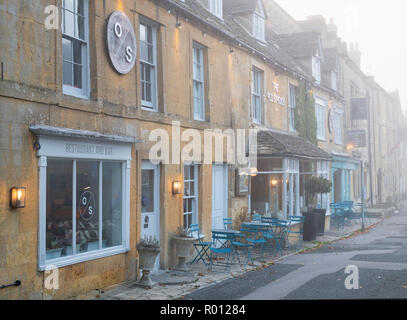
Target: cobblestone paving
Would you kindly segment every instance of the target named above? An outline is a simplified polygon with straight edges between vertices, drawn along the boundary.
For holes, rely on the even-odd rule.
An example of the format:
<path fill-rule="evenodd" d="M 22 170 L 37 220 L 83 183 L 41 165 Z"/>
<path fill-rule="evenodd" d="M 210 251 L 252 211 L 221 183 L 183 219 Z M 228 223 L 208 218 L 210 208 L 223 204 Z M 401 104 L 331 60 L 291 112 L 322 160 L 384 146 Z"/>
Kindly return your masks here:
<path fill-rule="evenodd" d="M 162 271 L 158 274 L 153 276 L 152 279 L 163 284 L 158 284 L 151 289 L 145 289 L 137 287 L 131 282 L 121 284 L 91 292 L 74 298 L 81 300 L 170 300 L 181 299 L 187 295 L 197 290 L 202 289 L 221 282 L 238 277 L 252 271 L 266 268 L 291 255 L 297 254 L 305 249 L 311 249 L 320 246 L 320 244 L 337 240 L 353 233 L 361 228 L 361 224 L 355 221 L 341 230 L 334 230 L 326 232 L 324 237 L 318 237 L 315 242 L 307 242 L 303 241 L 295 245 L 291 245 L 289 250 L 284 251 L 282 255 L 278 257 L 273 256 L 266 253 L 261 261 L 257 258 L 254 263 L 246 266 L 236 264 L 231 268 L 230 272 L 225 272 L 224 268 L 214 268 L 212 272 L 202 263 L 193 265 L 190 272 L 183 274 L 179 272 L 175 274 L 172 270 Z M 371 219 L 366 225 L 366 227 L 379 223 L 383 219 Z M 173 282 L 178 283 L 169 285 L 166 283 Z M 176 282 L 173 277 L 179 277 Z M 244 256 L 240 261 L 244 261 Z"/>

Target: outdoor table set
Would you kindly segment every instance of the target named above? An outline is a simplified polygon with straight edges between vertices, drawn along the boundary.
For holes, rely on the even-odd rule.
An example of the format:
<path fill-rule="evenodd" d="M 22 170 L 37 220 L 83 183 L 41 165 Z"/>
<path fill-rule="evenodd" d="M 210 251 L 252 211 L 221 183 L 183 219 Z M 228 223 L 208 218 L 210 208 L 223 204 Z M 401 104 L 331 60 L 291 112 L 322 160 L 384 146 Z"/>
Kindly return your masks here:
<path fill-rule="evenodd" d="M 242 223 L 240 230 L 233 230 L 229 228 L 232 223 L 230 218 L 225 218 L 224 223 L 225 229 L 212 229 L 212 241 L 203 242 L 204 235 L 200 234 L 198 225 L 192 225 L 190 229 L 196 234 L 197 241 L 194 245 L 197 254 L 191 264 L 201 261 L 212 270 L 213 266 L 224 266 L 227 272 L 237 259 L 240 264 L 240 252 L 245 252 L 247 256 L 245 266 L 250 262 L 254 263 L 253 256 L 253 251 L 258 248 L 260 252 L 260 259 L 263 259 L 264 249 L 270 249 L 273 255 L 277 255 L 282 252 L 283 247 L 288 244 L 288 237 L 292 234 L 301 236 L 302 232 L 301 226 L 298 231 L 291 230 L 290 226 L 296 223 L 303 224 L 303 217 L 289 217 L 289 220 L 280 220 L 273 218 L 260 217 L 262 218 L 254 221 Z"/>

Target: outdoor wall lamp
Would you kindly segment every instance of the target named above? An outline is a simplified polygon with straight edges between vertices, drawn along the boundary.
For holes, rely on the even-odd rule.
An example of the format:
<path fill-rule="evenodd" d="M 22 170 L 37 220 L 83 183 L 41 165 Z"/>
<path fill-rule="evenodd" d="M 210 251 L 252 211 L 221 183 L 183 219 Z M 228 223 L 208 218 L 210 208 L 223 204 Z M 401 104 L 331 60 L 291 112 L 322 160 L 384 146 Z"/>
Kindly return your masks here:
<path fill-rule="evenodd" d="M 172 191 L 173 195 L 183 194 L 182 193 L 182 185 L 180 181 L 173 181 L 172 186 Z"/>
<path fill-rule="evenodd" d="M 271 181 L 271 185 L 274 187 L 276 187 L 278 183 L 278 180 L 274 179 Z"/>
<path fill-rule="evenodd" d="M 258 174 L 258 169 L 256 168 L 250 168 L 250 174 L 252 177 L 256 177 Z"/>
<path fill-rule="evenodd" d="M 179 22 L 178 14 L 176 17 L 176 28 L 181 29 L 182 27 L 182 25 L 180 21 Z"/>
<path fill-rule="evenodd" d="M 10 207 L 13 208 L 25 208 L 26 202 L 26 188 L 24 187 L 14 187 L 10 189 Z"/>

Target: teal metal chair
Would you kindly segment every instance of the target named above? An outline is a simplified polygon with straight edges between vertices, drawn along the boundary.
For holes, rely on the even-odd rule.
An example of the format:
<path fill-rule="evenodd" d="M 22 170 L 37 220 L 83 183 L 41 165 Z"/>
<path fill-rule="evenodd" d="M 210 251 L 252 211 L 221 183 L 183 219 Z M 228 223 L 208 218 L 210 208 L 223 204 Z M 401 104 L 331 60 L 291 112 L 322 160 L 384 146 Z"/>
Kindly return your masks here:
<path fill-rule="evenodd" d="M 261 222 L 261 220 L 262 216 L 260 214 L 256 213 L 254 213 L 252 217 L 252 221 L 255 222 Z"/>
<path fill-rule="evenodd" d="M 229 235 L 220 233 L 212 233 L 212 242 L 209 248 L 210 252 L 210 270 L 213 271 L 213 266 L 225 266 L 225 271 L 229 272 L 232 264 L 232 242 L 234 238 L 231 238 Z"/>
<path fill-rule="evenodd" d="M 253 245 L 253 250 L 257 246 L 261 247 L 260 248 L 260 258 L 262 259 L 263 257 L 265 244 L 267 244 L 267 240 L 264 237 L 264 233 L 263 235 L 264 230 L 258 229 L 258 228 L 242 224 L 241 230 L 241 233 L 246 235 L 246 238 L 247 242 Z"/>
<path fill-rule="evenodd" d="M 330 204 L 331 214 L 331 219 L 333 226 L 337 229 L 343 229 L 345 224 L 345 213 L 344 206 L 340 203 L 332 203 Z"/>
<path fill-rule="evenodd" d="M 224 218 L 223 221 L 224 225 L 224 229 L 227 230 L 232 229 L 232 226 L 233 222 L 232 218 Z"/>
<path fill-rule="evenodd" d="M 284 234 L 278 232 L 274 232 L 273 229 L 275 229 L 275 226 L 274 219 L 269 217 L 262 217 L 261 222 L 268 225 L 268 227 L 267 231 L 263 232 L 263 237 L 271 243 L 274 243 L 271 246 L 274 255 L 277 255 L 282 252 L 282 246 L 281 244 L 284 240 Z"/>
<path fill-rule="evenodd" d="M 197 243 L 194 243 L 194 247 L 197 253 L 195 257 L 190 264 L 199 263 L 197 262 L 202 261 L 207 267 L 210 262 L 210 256 L 208 252 L 212 243 L 213 242 L 207 242 L 203 241 L 203 237 L 204 237 L 200 232 L 200 228 L 198 224 L 194 224 L 189 227 L 189 232 L 191 236 L 197 239 Z"/>
<path fill-rule="evenodd" d="M 246 251 L 247 253 L 247 259 L 244 266 L 246 267 L 247 266 L 249 262 L 254 263 L 252 255 L 252 250 L 254 246 L 254 244 L 248 242 L 245 238 L 243 234 L 241 234 L 236 237 L 234 241 L 232 241 L 232 259 L 231 263 L 233 264 L 235 260 L 236 256 L 240 265 L 241 261 L 240 260 L 240 251 Z"/>

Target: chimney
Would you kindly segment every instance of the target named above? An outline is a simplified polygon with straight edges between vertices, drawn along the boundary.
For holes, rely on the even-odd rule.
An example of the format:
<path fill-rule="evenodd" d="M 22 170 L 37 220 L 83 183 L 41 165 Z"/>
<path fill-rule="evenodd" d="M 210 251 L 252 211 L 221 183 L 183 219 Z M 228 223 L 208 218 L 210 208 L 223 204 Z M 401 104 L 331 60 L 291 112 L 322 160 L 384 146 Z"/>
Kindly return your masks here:
<path fill-rule="evenodd" d="M 359 45 L 356 43 L 357 44 L 352 44 L 351 42 L 349 52 L 349 57 L 356 63 L 359 68 L 361 68 L 361 53 L 359 49 Z"/>

